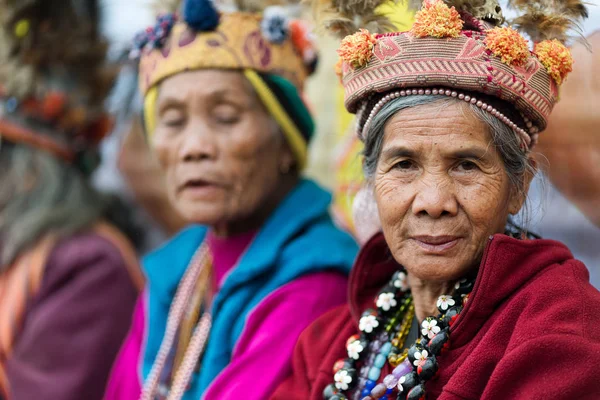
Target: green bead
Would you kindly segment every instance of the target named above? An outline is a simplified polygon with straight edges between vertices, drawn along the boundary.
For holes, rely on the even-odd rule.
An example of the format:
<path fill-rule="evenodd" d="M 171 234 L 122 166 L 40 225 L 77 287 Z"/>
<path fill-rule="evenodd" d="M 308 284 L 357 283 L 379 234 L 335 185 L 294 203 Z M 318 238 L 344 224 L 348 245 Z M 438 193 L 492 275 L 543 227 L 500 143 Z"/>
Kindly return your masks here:
<path fill-rule="evenodd" d="M 372 367 L 369 371 L 368 375 L 368 379 L 375 381 L 378 381 L 379 378 L 381 373 L 381 369 L 376 367 Z"/>
<path fill-rule="evenodd" d="M 386 357 L 382 354 L 381 353 L 377 355 L 374 361 L 374 366 L 381 369 L 382 368 L 384 367 L 386 361 Z"/>

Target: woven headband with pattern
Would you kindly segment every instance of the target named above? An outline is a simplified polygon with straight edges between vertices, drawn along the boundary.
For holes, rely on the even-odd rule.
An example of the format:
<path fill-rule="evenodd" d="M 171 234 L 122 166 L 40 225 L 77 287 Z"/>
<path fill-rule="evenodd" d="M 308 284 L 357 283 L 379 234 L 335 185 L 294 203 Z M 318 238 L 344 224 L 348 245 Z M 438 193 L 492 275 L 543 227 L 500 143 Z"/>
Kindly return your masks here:
<path fill-rule="evenodd" d="M 498 115 L 520 135 L 525 150 L 535 143 L 538 133 L 546 127 L 548 118 L 558 98 L 558 88 L 572 67 L 573 60 L 568 49 L 557 40 L 544 40 L 535 44 L 533 51 L 529 49 L 527 40 L 517 31 L 510 26 L 496 27 L 447 5 L 441 0 L 425 1 L 422 9 L 415 16 L 415 23 L 410 31 L 379 34 L 375 35 L 364 29 L 343 39 L 339 50 L 340 62 L 338 71 L 345 90 L 345 106 L 351 113 L 359 113 L 358 130 L 360 136 L 367 124 L 389 98 L 384 98 L 374 105 L 374 100 L 390 92 L 405 95 L 419 94 L 432 92 L 470 99 L 475 97 L 478 93 L 499 99 L 511 106 L 522 116 L 521 121 L 511 121 L 494 108 L 485 104 L 486 110 Z M 481 108 L 483 102 L 473 99 L 472 103 Z"/>
<path fill-rule="evenodd" d="M 264 73 L 271 73 L 284 77 L 300 89 L 310 72 L 309 61 L 311 50 L 305 44 L 305 27 L 298 21 L 291 21 L 289 26 L 291 31 L 289 36 L 291 40 L 283 39 L 279 41 L 266 37 L 263 14 L 236 12 L 221 14 L 219 23 L 215 30 L 198 32 L 193 30 L 184 22 L 176 22 L 162 47 L 143 52 L 140 61 L 140 88 L 145 95 L 148 90 L 168 77 L 187 70 L 207 69 L 211 68 L 240 70 L 249 69 Z"/>

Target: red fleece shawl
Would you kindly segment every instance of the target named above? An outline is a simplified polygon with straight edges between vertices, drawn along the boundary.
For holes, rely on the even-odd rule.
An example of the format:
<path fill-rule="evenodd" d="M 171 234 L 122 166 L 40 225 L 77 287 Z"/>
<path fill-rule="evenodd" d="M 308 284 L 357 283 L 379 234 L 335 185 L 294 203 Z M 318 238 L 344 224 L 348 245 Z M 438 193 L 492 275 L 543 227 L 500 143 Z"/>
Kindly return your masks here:
<path fill-rule="evenodd" d="M 440 371 L 427 385 L 428 398 L 449 399 L 600 399 L 600 293 L 588 283 L 589 275 L 584 265 L 575 259 L 565 245 L 549 240 L 517 240 L 504 235 L 494 235 L 488 244 L 482 260 L 474 289 L 467 304 L 451 330 L 451 348 L 438 358 Z M 346 358 L 345 343 L 348 337 L 359 332 L 357 322 L 362 311 L 373 306 L 373 300 L 377 292 L 389 279 L 398 266 L 393 259 L 382 235 L 378 235 L 365 245 L 358 258 L 351 275 L 349 293 L 350 304 L 339 307 L 324 315 L 303 332 L 295 350 L 292 375 L 283 383 L 272 398 L 278 400 L 321 400 L 324 387 L 333 382 L 333 365 L 337 359 Z M 382 377 L 389 373 L 389 369 L 382 372 Z"/>

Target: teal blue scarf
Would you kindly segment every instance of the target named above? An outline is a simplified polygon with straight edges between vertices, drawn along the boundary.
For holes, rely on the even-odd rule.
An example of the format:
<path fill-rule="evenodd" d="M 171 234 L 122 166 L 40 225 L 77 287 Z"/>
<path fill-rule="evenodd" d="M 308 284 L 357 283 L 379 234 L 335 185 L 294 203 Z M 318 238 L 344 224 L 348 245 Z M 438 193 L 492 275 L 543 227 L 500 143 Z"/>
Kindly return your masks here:
<path fill-rule="evenodd" d="M 191 387 L 183 399 L 198 400 L 213 380 L 229 364 L 233 349 L 242 332 L 248 313 L 273 291 L 302 275 L 328 270 L 349 273 L 357 251 L 357 246 L 351 237 L 334 226 L 328 212 L 331 200 L 331 195 L 309 180 L 303 180 L 288 196 L 264 225 L 233 271 L 228 276 L 214 300 L 212 309 L 213 323 L 209 340 L 203 357 L 201 371 L 194 375 Z M 146 257 L 143 263 L 148 280 L 148 295 L 147 338 L 142 367 L 144 380 L 149 373 L 161 343 L 164 334 L 168 312 L 178 284 L 193 254 L 204 239 L 207 229 L 200 226 L 192 226 Z"/>

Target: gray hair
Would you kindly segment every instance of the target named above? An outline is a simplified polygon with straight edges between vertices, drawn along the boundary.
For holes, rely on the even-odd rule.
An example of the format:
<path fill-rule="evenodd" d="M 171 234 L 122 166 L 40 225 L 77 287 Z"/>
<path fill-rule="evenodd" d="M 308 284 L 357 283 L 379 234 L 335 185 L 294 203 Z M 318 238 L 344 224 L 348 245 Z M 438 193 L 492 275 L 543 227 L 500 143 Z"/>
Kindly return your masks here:
<path fill-rule="evenodd" d="M 519 139 L 513 130 L 493 116 L 472 104 L 468 104 L 468 110 L 477 118 L 486 124 L 492 137 L 492 144 L 498 151 L 503 161 L 505 170 L 515 192 L 526 196 L 523 177 L 529 173 L 533 176 L 536 172 L 535 168 L 530 161 L 527 154 L 521 150 Z M 440 108 L 457 103 L 467 104 L 459 99 L 436 95 L 432 96 L 418 95 L 397 98 L 389 102 L 376 114 L 364 135 L 365 148 L 363 169 L 367 181 L 371 181 L 375 173 L 380 154 L 382 149 L 384 137 L 384 128 L 388 120 L 398 112 L 413 107 L 429 104 Z"/>
<path fill-rule="evenodd" d="M 102 215 L 105 205 L 98 193 L 90 187 L 85 176 L 73 167 L 46 152 L 23 145 L 4 142 L 0 148 L 0 270 L 7 267 L 24 251 L 30 248 L 45 235 L 50 233 L 63 237 L 89 227 Z"/>

